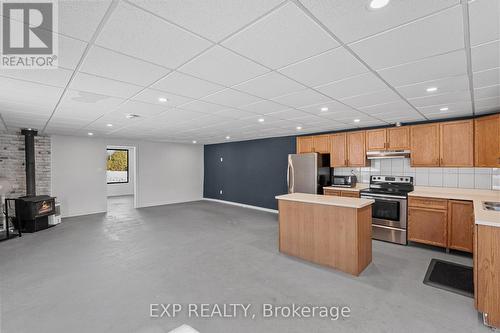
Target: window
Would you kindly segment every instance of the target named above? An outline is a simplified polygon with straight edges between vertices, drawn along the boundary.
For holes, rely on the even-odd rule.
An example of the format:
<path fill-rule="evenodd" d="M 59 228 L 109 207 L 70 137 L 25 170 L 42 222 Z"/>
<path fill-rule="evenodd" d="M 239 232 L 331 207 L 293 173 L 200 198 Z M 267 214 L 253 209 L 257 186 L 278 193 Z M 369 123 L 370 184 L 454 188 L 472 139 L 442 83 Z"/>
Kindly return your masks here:
<path fill-rule="evenodd" d="M 129 151 L 126 149 L 107 149 L 107 183 L 110 184 L 129 183 L 129 177 L 128 173 L 129 167 Z"/>

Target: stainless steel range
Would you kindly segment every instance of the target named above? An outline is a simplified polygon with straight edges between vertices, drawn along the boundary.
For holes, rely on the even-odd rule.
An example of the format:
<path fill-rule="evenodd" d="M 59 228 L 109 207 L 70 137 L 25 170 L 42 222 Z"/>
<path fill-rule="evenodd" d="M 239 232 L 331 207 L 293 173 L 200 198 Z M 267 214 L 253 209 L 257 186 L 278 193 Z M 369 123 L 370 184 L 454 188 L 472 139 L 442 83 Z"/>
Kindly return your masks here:
<path fill-rule="evenodd" d="M 370 176 L 370 187 L 360 191 L 361 197 L 376 200 L 372 207 L 372 236 L 374 239 L 407 245 L 407 221 L 408 193 L 414 190 L 413 177 L 375 176 Z"/>

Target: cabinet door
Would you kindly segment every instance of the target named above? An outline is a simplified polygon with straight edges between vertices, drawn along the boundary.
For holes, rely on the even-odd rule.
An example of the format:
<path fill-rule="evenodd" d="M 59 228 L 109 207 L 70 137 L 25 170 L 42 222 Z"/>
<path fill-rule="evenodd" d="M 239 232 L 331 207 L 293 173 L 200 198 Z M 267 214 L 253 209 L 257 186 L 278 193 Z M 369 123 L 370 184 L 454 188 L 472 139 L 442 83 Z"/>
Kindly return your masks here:
<path fill-rule="evenodd" d="M 411 165 L 415 167 L 435 166 L 439 166 L 439 124 L 436 123 L 432 124 L 428 124 L 411 126 L 410 131 L 411 153 Z"/>
<path fill-rule="evenodd" d="M 380 150 L 385 150 L 387 147 L 387 133 L 386 129 L 377 129 L 373 130 L 370 130 L 366 131 L 366 147 L 367 151 Z"/>
<path fill-rule="evenodd" d="M 347 156 L 348 166 L 356 166 L 361 167 L 366 165 L 367 161 L 366 157 L 365 142 L 365 134 L 364 130 L 359 132 L 347 132 L 347 146 L 348 151 Z"/>
<path fill-rule="evenodd" d="M 360 196 L 359 197 L 359 192 L 353 191 L 341 191 L 341 196 L 344 197 L 350 197 L 359 198 Z"/>
<path fill-rule="evenodd" d="M 475 167 L 500 167 L 500 114 L 483 117 L 474 120 L 475 124 Z"/>
<path fill-rule="evenodd" d="M 347 166 L 346 142 L 346 133 L 340 133 L 338 134 L 334 134 L 330 136 L 330 161 L 331 167 L 342 167 Z"/>
<path fill-rule="evenodd" d="M 408 240 L 412 241 L 436 246 L 445 247 L 447 246 L 447 210 L 438 210 L 423 208 L 409 207 L 408 212 Z"/>
<path fill-rule="evenodd" d="M 341 192 L 340 190 L 330 189 L 324 189 L 324 195 L 333 196 L 341 196 Z"/>
<path fill-rule="evenodd" d="M 467 120 L 463 121 L 456 121 L 440 123 L 440 166 L 445 167 L 471 167 L 474 165 L 473 120 Z"/>
<path fill-rule="evenodd" d="M 309 153 L 314 152 L 313 145 L 313 137 L 311 136 L 306 136 L 302 137 L 297 137 L 297 152 L 298 154 L 303 153 Z"/>
<path fill-rule="evenodd" d="M 322 153 L 330 153 L 330 140 L 328 135 L 320 135 L 316 136 L 313 136 L 313 148 L 315 152 Z"/>
<path fill-rule="evenodd" d="M 404 127 L 396 127 L 387 129 L 387 137 L 388 145 L 387 145 L 389 149 L 400 150 L 406 150 L 410 149 L 410 129 L 408 125 Z"/>
<path fill-rule="evenodd" d="M 448 200 L 448 248 L 469 252 L 472 252 L 473 248 L 473 229 L 474 225 L 473 208 L 473 203 L 469 201 L 464 201 Z"/>

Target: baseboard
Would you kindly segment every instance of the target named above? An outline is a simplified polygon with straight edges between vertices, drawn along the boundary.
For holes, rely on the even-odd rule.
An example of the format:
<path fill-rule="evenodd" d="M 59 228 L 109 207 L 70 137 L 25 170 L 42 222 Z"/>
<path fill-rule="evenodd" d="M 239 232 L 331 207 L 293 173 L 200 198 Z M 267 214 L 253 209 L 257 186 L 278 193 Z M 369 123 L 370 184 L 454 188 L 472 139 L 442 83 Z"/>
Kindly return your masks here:
<path fill-rule="evenodd" d="M 252 209 L 268 212 L 277 214 L 278 212 L 278 210 L 266 208 L 250 205 L 240 203 L 229 201 L 222 200 L 209 198 L 203 198 L 203 200 L 221 203 L 231 205 L 247 208 Z"/>

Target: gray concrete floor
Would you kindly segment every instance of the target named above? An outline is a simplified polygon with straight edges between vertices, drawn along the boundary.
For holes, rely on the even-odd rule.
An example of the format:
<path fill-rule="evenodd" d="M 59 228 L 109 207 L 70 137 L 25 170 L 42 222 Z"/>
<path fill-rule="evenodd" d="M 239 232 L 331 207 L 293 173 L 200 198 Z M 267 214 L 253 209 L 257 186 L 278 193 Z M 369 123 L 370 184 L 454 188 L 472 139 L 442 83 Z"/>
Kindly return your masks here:
<path fill-rule="evenodd" d="M 472 299 L 424 285 L 422 281 L 431 258 L 439 258 L 471 265 L 471 258 L 446 254 L 437 250 L 411 246 L 407 247 L 373 241 L 373 263 L 357 278 L 280 254 L 277 250 L 277 218 L 275 214 L 210 202 L 195 202 L 133 210 L 131 197 L 110 198 L 109 213 L 65 219 L 58 227 L 0 243 L 0 276 L 1 332 L 167 332 L 183 324 L 190 325 L 202 333 L 221 332 L 487 332 L 474 309 Z M 259 313 L 262 303 L 285 304 L 346 305 L 351 308 L 351 317 L 340 321 L 324 319 L 263 319 L 259 316 L 254 319 L 190 319 L 184 314 L 174 318 L 149 318 L 150 303 L 253 303 L 252 311 Z"/>

